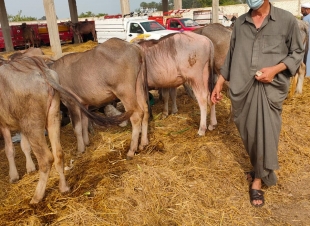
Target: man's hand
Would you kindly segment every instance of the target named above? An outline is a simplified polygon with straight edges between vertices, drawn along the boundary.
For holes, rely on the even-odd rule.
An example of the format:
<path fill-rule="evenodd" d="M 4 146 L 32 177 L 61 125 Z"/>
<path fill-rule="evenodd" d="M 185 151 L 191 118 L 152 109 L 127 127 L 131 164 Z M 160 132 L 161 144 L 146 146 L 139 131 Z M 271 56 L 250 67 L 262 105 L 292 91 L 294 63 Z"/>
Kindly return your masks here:
<path fill-rule="evenodd" d="M 271 83 L 276 75 L 280 72 L 286 69 L 287 68 L 285 64 L 284 63 L 280 63 L 280 64 L 270 67 L 263 68 L 257 72 L 256 73 L 255 77 L 256 79 L 257 80 L 264 83 Z"/>
<path fill-rule="evenodd" d="M 213 90 L 211 95 L 211 99 L 212 103 L 216 104 L 217 103 L 222 99 L 222 95 L 221 93 L 223 86 L 223 84 L 225 81 L 224 77 L 221 75 L 219 75 L 219 77 L 215 86 Z"/>

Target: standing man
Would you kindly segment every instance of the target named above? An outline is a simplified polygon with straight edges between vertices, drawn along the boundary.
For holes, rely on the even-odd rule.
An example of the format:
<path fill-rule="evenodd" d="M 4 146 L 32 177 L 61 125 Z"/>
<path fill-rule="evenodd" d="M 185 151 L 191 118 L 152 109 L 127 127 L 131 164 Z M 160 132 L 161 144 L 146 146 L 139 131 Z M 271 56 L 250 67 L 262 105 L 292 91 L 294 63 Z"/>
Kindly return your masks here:
<path fill-rule="evenodd" d="M 301 12 L 303 16 L 302 15 L 302 20 L 308 22 L 309 24 L 309 29 L 310 27 L 310 3 L 303 3 L 305 4 L 301 4 Z M 310 52 L 309 50 L 306 58 L 307 59 L 306 64 L 306 76 L 310 76 Z M 309 37 L 310 39 L 310 34 Z"/>
<path fill-rule="evenodd" d="M 283 102 L 287 95 L 290 82 L 290 77 L 294 75 L 303 58 L 304 50 L 296 18 L 291 13 L 276 7 L 269 3 L 269 0 L 246 0 L 250 9 L 247 13 L 237 18 L 232 33 L 229 52 L 228 51 L 225 63 L 221 69 L 221 73 L 211 95 L 211 99 L 213 103 L 218 103 L 222 97 L 221 91 L 225 80 L 230 81 L 230 95 L 233 111 L 234 120 L 239 132 L 246 150 L 249 155 L 253 170 L 248 176 L 252 181 L 249 192 L 250 196 L 250 203 L 256 207 L 264 206 L 264 192 L 261 190 L 262 182 L 268 186 L 276 185 L 277 179 L 274 170 L 279 168 L 277 153 L 279 138 L 281 127 L 281 115 Z"/>
<path fill-rule="evenodd" d="M 301 10 L 302 18 L 303 20 L 308 22 L 310 25 L 310 14 L 309 16 L 310 12 L 310 3 L 303 3 L 305 4 L 301 4 Z"/>

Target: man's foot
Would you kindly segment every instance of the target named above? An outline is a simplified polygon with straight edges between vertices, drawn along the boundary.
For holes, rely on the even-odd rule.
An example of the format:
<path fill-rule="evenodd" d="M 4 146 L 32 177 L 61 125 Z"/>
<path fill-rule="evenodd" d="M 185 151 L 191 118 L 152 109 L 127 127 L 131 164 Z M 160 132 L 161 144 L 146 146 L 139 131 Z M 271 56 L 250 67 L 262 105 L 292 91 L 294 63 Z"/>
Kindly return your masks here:
<path fill-rule="evenodd" d="M 250 187 L 250 191 L 249 192 L 251 205 L 255 207 L 262 207 L 264 204 L 264 193 L 261 189 L 262 182 L 260 178 L 254 178 L 254 179 Z"/>
<path fill-rule="evenodd" d="M 247 178 L 247 180 L 250 184 L 251 183 L 254 181 L 255 177 L 255 172 L 254 171 L 250 171 L 245 173 Z"/>

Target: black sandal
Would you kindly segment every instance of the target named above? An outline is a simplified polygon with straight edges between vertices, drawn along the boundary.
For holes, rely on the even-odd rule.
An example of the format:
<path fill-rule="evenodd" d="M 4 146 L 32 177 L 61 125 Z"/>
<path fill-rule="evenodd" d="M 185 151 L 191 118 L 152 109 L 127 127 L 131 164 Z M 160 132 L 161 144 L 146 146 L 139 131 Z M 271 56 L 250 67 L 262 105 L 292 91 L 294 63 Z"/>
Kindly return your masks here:
<path fill-rule="evenodd" d="M 262 207 L 264 204 L 265 203 L 264 198 L 264 192 L 262 190 L 258 190 L 250 188 L 249 192 L 251 205 L 255 207 Z M 261 200 L 262 202 L 261 204 L 257 205 L 253 204 L 254 199 L 255 200 Z"/>

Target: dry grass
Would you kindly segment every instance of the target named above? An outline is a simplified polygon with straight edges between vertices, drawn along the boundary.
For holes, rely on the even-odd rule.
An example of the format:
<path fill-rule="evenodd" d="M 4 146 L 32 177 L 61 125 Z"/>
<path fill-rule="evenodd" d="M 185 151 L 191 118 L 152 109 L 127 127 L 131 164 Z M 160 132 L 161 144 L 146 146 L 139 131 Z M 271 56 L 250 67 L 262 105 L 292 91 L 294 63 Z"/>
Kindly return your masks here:
<path fill-rule="evenodd" d="M 74 160 L 72 169 L 66 171 L 66 177 L 71 187 L 71 193 L 62 195 L 58 192 L 58 176 L 53 167 L 49 180 L 45 198 L 41 203 L 35 206 L 28 205 L 37 183 L 38 173 L 26 174 L 24 157 L 18 144 L 15 145 L 17 166 L 22 177 L 17 184 L 8 184 L 8 164 L 5 156 L 3 141 L 0 141 L 1 150 L 0 155 L 3 160 L 0 170 L 1 175 L 0 208 L 0 225 L 7 225 L 146 225 L 277 225 L 309 225 L 310 193 L 307 189 L 310 182 L 309 158 L 310 152 L 310 111 L 308 103 L 310 99 L 310 77 L 305 79 L 304 93 L 284 102 L 283 125 L 280 139 L 279 154 L 280 168 L 277 172 L 279 179 L 278 185 L 265 190 L 266 205 L 259 209 L 251 207 L 248 195 L 248 184 L 243 173 L 251 168 L 250 163 L 234 124 L 227 121 L 229 113 L 229 101 L 226 97 L 217 107 L 218 127 L 213 131 L 207 132 L 205 137 L 196 137 L 199 121 L 199 105 L 187 96 L 183 88 L 178 88 L 178 99 L 179 113 L 162 120 L 160 116 L 162 105 L 154 91 L 156 103 L 153 107 L 154 120 L 150 122 L 149 133 L 150 145 L 130 162 L 125 160 L 131 136 L 131 126 L 122 127 L 95 128 L 95 134 L 91 136 L 91 144 L 83 155 L 76 156 L 76 142 L 71 124 L 62 128 L 61 141 L 65 155 L 66 166 L 70 166 L 70 161 Z M 68 52 L 74 51 L 74 47 L 67 46 Z"/>

